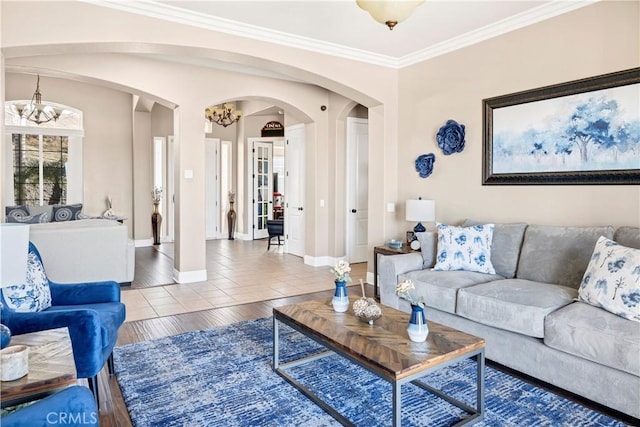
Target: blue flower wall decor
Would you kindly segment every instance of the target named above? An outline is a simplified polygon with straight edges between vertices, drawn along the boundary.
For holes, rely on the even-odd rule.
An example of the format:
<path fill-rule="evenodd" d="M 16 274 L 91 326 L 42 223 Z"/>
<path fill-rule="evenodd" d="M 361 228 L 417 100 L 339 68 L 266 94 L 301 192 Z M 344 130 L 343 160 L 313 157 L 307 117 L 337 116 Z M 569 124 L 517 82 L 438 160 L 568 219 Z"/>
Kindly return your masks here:
<path fill-rule="evenodd" d="M 436 136 L 438 145 L 443 151 L 446 156 L 457 152 L 463 152 L 465 145 L 465 126 L 456 122 L 455 120 L 448 120 L 439 130 Z"/>
<path fill-rule="evenodd" d="M 419 155 L 415 161 L 415 167 L 421 178 L 426 178 L 432 174 L 434 166 L 435 160 L 435 154 L 431 153 L 427 154 Z"/>

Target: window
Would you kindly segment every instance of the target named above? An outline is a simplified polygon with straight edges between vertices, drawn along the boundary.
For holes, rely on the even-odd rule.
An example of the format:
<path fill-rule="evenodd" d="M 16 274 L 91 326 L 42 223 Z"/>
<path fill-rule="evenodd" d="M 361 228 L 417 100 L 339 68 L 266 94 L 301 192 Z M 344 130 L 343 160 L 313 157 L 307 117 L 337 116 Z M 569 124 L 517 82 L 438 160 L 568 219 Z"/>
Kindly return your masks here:
<path fill-rule="evenodd" d="M 81 203 L 83 199 L 82 194 L 82 113 L 72 108 L 56 104 L 57 107 L 63 110 L 63 115 L 56 121 L 37 126 L 20 117 L 14 106 L 27 101 L 7 101 L 5 105 L 5 125 L 7 146 L 3 147 L 8 159 L 12 159 L 11 167 L 7 168 L 4 183 L 6 197 L 5 204 L 41 205 Z"/>
<path fill-rule="evenodd" d="M 23 134 L 12 134 L 13 167 L 14 201 L 16 205 L 38 205 L 67 204 L 67 176 L 66 172 L 68 156 L 68 136 L 60 136 Z"/>

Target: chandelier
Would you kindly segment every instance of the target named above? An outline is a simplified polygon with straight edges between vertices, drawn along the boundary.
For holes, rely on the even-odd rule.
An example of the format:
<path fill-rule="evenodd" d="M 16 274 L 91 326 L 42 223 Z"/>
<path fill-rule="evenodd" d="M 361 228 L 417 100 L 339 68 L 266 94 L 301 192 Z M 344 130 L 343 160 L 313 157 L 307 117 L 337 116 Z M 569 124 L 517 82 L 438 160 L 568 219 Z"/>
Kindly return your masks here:
<path fill-rule="evenodd" d="M 52 121 L 56 121 L 62 113 L 62 110 L 49 105 L 45 105 L 42 101 L 42 97 L 39 86 L 40 77 L 37 74 L 37 86 L 30 103 L 28 104 L 16 104 L 16 109 L 21 117 L 38 125 Z"/>
<path fill-rule="evenodd" d="M 392 30 L 398 23 L 407 19 L 413 12 L 416 8 L 424 2 L 424 0 L 366 0 L 356 0 L 357 5 L 362 9 L 366 11 L 378 22 L 385 24 Z"/>
<path fill-rule="evenodd" d="M 232 124 L 237 122 L 241 117 L 241 111 L 235 109 L 234 105 L 228 104 L 224 104 L 222 108 L 218 108 L 217 106 L 208 107 L 205 111 L 205 115 L 206 119 L 213 123 L 226 127 Z"/>

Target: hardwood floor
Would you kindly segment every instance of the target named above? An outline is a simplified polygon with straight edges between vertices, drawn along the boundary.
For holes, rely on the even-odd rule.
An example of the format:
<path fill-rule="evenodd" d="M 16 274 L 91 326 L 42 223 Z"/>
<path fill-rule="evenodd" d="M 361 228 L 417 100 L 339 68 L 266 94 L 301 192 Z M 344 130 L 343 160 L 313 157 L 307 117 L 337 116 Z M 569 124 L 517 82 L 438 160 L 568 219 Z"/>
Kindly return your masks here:
<path fill-rule="evenodd" d="M 125 322 L 121 328 L 116 346 L 154 339 L 202 329 L 271 316 L 273 307 L 304 301 L 332 297 L 332 274 L 327 267 L 311 267 L 304 264 L 301 258 L 282 253 L 282 247 L 272 247 L 270 251 L 266 251 L 266 241 L 236 241 L 220 240 L 207 242 L 207 262 L 208 282 L 196 285 L 196 289 L 210 285 L 219 287 L 227 295 L 212 297 L 211 303 L 215 304 L 216 299 L 224 297 L 225 306 L 179 314 Z M 136 276 L 130 288 L 123 288 L 123 301 L 127 301 L 127 311 L 136 310 L 137 300 L 126 296 L 132 293 L 155 289 L 179 290 L 187 285 L 172 285 L 173 246 L 164 244 L 157 247 L 136 249 Z M 115 376 L 109 376 L 105 367 L 99 375 L 100 425 L 104 427 L 124 427 L 132 425 Z M 261 292 L 272 296 L 261 301 L 249 302 L 246 291 L 255 292 L 275 286 L 275 292 Z M 366 279 L 366 263 L 352 265 L 352 277 L 356 284 L 360 278 Z M 366 285 L 366 296 L 373 296 L 373 285 Z M 359 285 L 352 285 L 353 292 L 360 294 Z M 319 288 L 328 289 L 315 292 L 309 292 Z"/>

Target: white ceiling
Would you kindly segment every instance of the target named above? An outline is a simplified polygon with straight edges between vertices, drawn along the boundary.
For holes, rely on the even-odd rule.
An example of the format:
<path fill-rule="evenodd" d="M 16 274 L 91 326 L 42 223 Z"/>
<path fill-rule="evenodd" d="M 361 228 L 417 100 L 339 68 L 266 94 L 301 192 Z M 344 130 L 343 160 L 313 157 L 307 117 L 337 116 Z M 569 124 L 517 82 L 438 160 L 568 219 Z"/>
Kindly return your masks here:
<path fill-rule="evenodd" d="M 89 2 L 132 12 L 248 37 L 397 68 L 421 61 L 593 3 L 598 0 L 547 0 L 541 1 L 509 0 L 427 0 L 405 21 L 401 23 L 392 31 L 374 20 L 352 0 L 283 0 L 185 1 L 150 0 L 146 1 L 88 0 Z"/>

